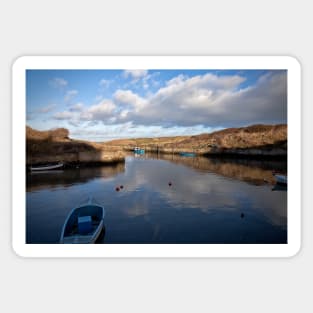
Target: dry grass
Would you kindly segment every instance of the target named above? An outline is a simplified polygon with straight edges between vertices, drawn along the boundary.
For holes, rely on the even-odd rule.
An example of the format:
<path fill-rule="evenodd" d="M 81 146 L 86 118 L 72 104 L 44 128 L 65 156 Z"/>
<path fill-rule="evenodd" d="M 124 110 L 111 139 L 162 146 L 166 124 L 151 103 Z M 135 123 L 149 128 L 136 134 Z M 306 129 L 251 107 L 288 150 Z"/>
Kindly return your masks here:
<path fill-rule="evenodd" d="M 166 137 L 152 138 L 140 138 L 134 139 L 116 140 L 105 143 L 106 145 L 117 146 L 126 149 L 131 149 L 135 146 L 140 146 L 148 150 L 152 150 L 157 147 L 162 151 L 167 152 L 171 151 L 175 152 L 184 151 L 194 151 L 201 154 L 209 153 L 213 150 L 221 151 L 225 149 L 262 149 L 268 147 L 274 147 L 276 146 L 285 149 L 287 148 L 287 125 L 253 125 L 248 127 L 236 128 L 230 128 L 209 134 L 203 134 L 191 136 Z"/>
<path fill-rule="evenodd" d="M 27 164 L 34 164 L 61 161 L 69 163 L 82 162 L 115 162 L 124 160 L 124 153 L 119 149 L 109 149 L 107 146 L 97 143 L 79 140 L 74 140 L 69 137 L 69 132 L 67 129 L 61 128 L 45 131 L 38 131 L 28 127 L 26 129 L 26 158 Z"/>
<path fill-rule="evenodd" d="M 69 140 L 69 132 L 67 129 L 63 128 L 58 128 L 46 131 L 41 131 L 35 130 L 28 126 L 26 126 L 26 139 L 29 140 L 38 140 L 57 141 L 65 141 Z"/>

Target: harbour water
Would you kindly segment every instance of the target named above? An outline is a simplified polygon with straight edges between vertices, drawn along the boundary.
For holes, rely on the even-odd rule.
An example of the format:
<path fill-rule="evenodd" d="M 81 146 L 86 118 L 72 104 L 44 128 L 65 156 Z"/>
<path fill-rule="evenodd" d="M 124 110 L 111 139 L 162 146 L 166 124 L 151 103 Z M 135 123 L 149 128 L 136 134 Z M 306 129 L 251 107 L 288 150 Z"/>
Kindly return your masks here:
<path fill-rule="evenodd" d="M 26 243 L 58 243 L 62 227 L 66 217 L 72 208 L 84 202 L 90 196 L 105 207 L 105 234 L 98 243 L 221 243 L 238 244 L 247 243 L 287 243 L 287 190 L 283 188 L 274 188 L 273 170 L 286 172 L 287 162 L 273 161 L 262 161 L 239 159 L 227 159 L 147 154 L 136 156 L 132 154 L 127 157 L 125 163 L 99 167 L 86 167 L 27 174 L 26 199 Z"/>

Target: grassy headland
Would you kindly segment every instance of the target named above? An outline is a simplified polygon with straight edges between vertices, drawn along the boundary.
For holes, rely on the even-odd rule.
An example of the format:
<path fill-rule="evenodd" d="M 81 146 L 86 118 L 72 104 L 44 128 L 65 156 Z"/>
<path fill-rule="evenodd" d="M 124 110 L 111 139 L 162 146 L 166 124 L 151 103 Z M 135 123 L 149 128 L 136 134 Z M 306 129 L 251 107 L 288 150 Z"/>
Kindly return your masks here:
<path fill-rule="evenodd" d="M 46 131 L 38 131 L 26 126 L 26 165 L 51 163 L 56 162 L 63 162 L 67 164 L 89 163 L 97 163 L 101 164 L 106 163 L 110 163 L 123 162 L 125 159 L 125 153 L 120 149 L 106 146 L 98 143 L 80 140 L 76 140 L 69 138 L 69 130 L 62 128 Z"/>

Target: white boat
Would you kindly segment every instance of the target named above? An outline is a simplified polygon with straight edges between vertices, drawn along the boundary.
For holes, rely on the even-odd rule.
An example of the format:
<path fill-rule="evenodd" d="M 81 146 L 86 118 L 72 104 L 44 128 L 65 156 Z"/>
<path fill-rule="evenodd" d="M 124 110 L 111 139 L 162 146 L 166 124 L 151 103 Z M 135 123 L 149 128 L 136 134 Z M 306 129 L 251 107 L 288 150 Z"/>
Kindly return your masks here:
<path fill-rule="evenodd" d="M 278 184 L 282 184 L 287 185 L 287 177 L 286 175 L 278 174 L 274 174 L 275 180 L 276 178 L 276 183 Z"/>
<path fill-rule="evenodd" d="M 44 171 L 58 169 L 63 167 L 63 163 L 60 163 L 52 165 L 34 166 L 31 166 L 30 169 L 32 171 Z"/>
<path fill-rule="evenodd" d="M 92 202 L 92 198 L 90 198 L 87 203 L 81 205 L 72 209 L 72 210 L 67 217 L 63 226 L 61 235 L 60 239 L 60 243 L 65 244 L 91 244 L 96 242 L 100 235 L 104 230 L 104 218 L 105 212 L 104 207 L 98 204 Z"/>

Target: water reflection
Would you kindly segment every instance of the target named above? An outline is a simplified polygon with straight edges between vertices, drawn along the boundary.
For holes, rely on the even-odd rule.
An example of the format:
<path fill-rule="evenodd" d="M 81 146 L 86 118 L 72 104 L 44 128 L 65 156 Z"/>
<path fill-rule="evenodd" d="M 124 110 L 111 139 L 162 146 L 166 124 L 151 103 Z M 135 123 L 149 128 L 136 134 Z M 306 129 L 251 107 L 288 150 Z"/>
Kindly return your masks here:
<path fill-rule="evenodd" d="M 64 221 L 69 211 L 85 197 L 91 194 L 106 207 L 106 234 L 102 243 L 285 243 L 287 239 L 287 191 L 272 191 L 272 170 L 284 170 L 286 163 L 242 160 L 225 160 L 201 158 L 187 158 L 169 155 L 147 155 L 139 157 L 129 156 L 124 163 L 111 167 L 75 169 L 57 173 L 29 175 L 27 183 L 27 242 L 32 243 L 41 242 L 52 243 L 57 242 Z M 125 186 L 119 192 L 115 191 L 119 185 Z"/>
<path fill-rule="evenodd" d="M 127 192 L 142 191 L 148 194 L 155 192 L 173 207 L 185 207 L 198 209 L 203 212 L 207 212 L 216 210 L 233 211 L 239 208 L 247 208 L 255 210 L 260 210 L 275 224 L 282 225 L 286 224 L 287 210 L 286 212 L 287 198 L 282 198 L 281 201 L 277 201 L 277 194 L 269 192 L 272 187 L 265 184 L 262 178 L 269 171 L 258 168 L 254 170 L 249 167 L 246 168 L 252 171 L 239 177 L 249 177 L 248 182 L 252 180 L 249 174 L 256 178 L 255 172 L 260 175 L 259 180 L 264 186 L 257 188 L 253 185 L 234 180 L 234 173 L 242 173 L 243 165 L 231 164 L 223 164 L 221 168 L 225 169 L 223 165 L 233 169 L 228 175 L 233 179 L 227 179 L 215 173 L 208 172 L 202 169 L 201 173 L 195 171 L 191 168 L 184 166 L 173 166 L 169 163 L 159 159 L 158 169 L 155 168 L 154 160 L 147 159 L 140 162 L 135 162 L 134 166 L 130 167 L 128 175 L 132 177 L 131 181 L 127 185 Z M 145 203 L 149 204 L 152 199 L 147 200 L 146 195 L 140 199 Z M 211 160 L 206 160 L 200 164 L 212 165 Z M 129 205 L 128 210 L 129 216 L 134 208 Z M 172 187 L 168 186 L 168 181 L 172 181 Z M 185 159 L 181 163 L 185 165 Z M 149 207 L 147 204 L 142 206 Z M 177 164 L 181 162 L 174 162 Z"/>
<path fill-rule="evenodd" d="M 71 169 L 51 171 L 31 172 L 27 174 L 26 191 L 29 192 L 52 188 L 63 187 L 68 187 L 74 184 L 81 183 L 85 183 L 91 180 L 98 178 L 103 178 L 107 179 L 116 176 L 116 175 L 125 171 L 125 163 L 118 163 L 107 166 L 81 167 Z"/>
<path fill-rule="evenodd" d="M 275 180 L 272 174 L 273 169 L 282 173 L 287 173 L 287 161 L 239 159 L 237 158 L 220 158 L 214 157 L 212 158 L 200 156 L 194 157 L 182 157 L 176 154 L 157 154 L 147 153 L 144 157 L 167 160 L 177 164 L 181 164 L 203 172 L 210 172 L 225 176 L 226 177 L 238 179 L 258 185 L 268 184 L 275 184 Z"/>

